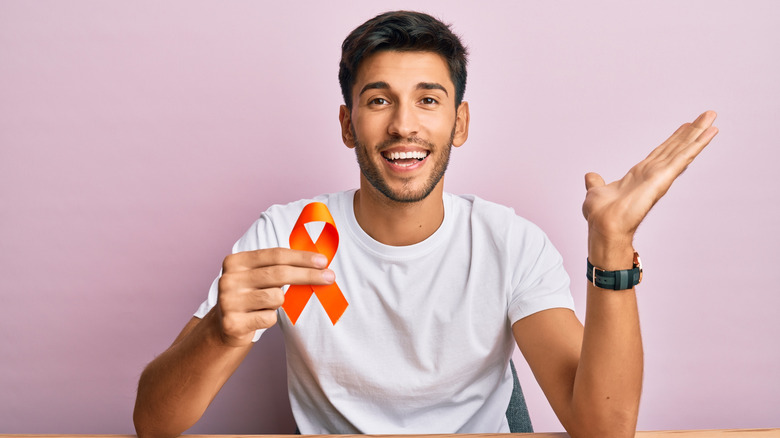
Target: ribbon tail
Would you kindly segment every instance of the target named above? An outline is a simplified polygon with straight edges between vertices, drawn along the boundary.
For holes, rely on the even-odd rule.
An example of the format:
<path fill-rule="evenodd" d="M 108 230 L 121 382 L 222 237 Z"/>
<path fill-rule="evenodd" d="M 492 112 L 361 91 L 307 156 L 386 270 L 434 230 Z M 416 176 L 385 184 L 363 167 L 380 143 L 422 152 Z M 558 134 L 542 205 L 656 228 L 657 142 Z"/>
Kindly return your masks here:
<path fill-rule="evenodd" d="M 312 294 L 311 286 L 291 285 L 285 294 L 282 307 L 287 314 L 292 324 L 294 325 L 308 302 Z"/>
<path fill-rule="evenodd" d="M 348 302 L 339 288 L 336 283 L 324 286 L 317 286 L 313 287 L 315 293 L 322 306 L 328 315 L 334 326 L 343 314 L 348 306 Z"/>

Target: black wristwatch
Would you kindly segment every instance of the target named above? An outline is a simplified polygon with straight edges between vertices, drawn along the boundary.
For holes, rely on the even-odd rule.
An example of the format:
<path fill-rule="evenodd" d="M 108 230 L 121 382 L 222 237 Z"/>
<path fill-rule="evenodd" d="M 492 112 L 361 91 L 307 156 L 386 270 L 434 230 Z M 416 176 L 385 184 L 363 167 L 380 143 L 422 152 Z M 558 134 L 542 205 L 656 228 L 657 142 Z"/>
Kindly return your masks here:
<path fill-rule="evenodd" d="M 606 271 L 592 265 L 588 259 L 587 264 L 587 279 L 595 286 L 603 289 L 616 290 L 625 290 L 630 289 L 641 282 L 643 273 L 641 261 L 637 252 L 634 252 L 633 259 L 633 269 L 613 271 Z"/>

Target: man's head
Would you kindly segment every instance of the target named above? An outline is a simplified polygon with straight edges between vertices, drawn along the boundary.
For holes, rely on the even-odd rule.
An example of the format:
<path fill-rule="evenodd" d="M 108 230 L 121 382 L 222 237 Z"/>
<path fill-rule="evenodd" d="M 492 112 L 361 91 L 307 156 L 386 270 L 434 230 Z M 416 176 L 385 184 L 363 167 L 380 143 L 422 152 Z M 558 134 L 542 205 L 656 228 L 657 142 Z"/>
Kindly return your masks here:
<path fill-rule="evenodd" d="M 414 203 L 425 200 L 434 190 L 440 196 L 452 146 L 461 146 L 468 137 L 469 111 L 467 102 L 462 101 L 466 77 L 465 48 L 447 26 L 427 15 L 413 12 L 393 12 L 378 16 L 359 27 L 345 40 L 340 73 L 340 79 L 345 100 L 338 113 L 345 146 L 355 149 L 361 173 L 361 191 L 373 195 L 375 199 L 404 203 Z"/>
<path fill-rule="evenodd" d="M 405 11 L 395 11 L 381 14 L 366 22 L 354 30 L 343 42 L 339 73 L 339 80 L 346 107 L 352 109 L 352 93 L 359 66 L 364 59 L 375 53 L 382 51 L 408 51 L 433 52 L 443 57 L 447 62 L 451 79 L 455 87 L 455 104 L 457 108 L 463 100 L 467 76 L 467 51 L 457 36 L 442 22 L 424 13 Z"/>

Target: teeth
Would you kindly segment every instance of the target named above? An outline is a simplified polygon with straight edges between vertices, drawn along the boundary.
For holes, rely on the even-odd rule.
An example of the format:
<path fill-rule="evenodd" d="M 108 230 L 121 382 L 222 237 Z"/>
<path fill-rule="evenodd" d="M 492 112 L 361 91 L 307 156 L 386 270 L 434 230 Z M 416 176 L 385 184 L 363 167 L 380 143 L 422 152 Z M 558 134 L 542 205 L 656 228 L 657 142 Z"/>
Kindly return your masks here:
<path fill-rule="evenodd" d="M 424 159 L 428 154 L 427 152 L 415 151 L 408 152 L 400 152 L 384 153 L 385 158 L 390 160 L 409 159 Z"/>

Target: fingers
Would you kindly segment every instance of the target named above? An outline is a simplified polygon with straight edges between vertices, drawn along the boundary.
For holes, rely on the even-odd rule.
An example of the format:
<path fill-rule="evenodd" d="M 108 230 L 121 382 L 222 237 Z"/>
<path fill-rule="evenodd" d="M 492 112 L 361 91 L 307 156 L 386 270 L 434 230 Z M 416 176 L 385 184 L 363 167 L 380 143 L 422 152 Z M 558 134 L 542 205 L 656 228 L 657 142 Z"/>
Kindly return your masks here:
<path fill-rule="evenodd" d="M 223 314 L 229 314 L 234 312 L 241 313 L 246 313 L 265 310 L 276 310 L 284 304 L 284 293 L 281 288 L 271 288 L 259 290 L 244 290 L 237 293 L 224 293 L 220 295 L 219 302 Z"/>
<path fill-rule="evenodd" d="M 269 266 L 280 265 L 284 265 L 313 268 L 325 268 L 329 262 L 324 255 L 312 252 L 296 250 L 284 248 L 270 248 L 265 249 L 235 253 L 226 257 L 223 263 L 223 272 L 245 271 Z"/>
<path fill-rule="evenodd" d="M 712 125 L 717 115 L 714 111 L 705 111 L 692 122 L 683 124 L 665 141 L 648 155 L 647 160 L 663 160 L 676 159 L 688 162 L 692 161 L 703 149 L 718 132 L 717 128 L 713 127 Z"/>
<path fill-rule="evenodd" d="M 220 294 L 233 293 L 245 293 L 251 291 L 282 287 L 289 284 L 310 285 L 323 285 L 333 283 L 336 279 L 333 271 L 325 268 L 328 263 L 327 258 L 321 254 L 283 248 L 272 248 L 253 251 L 241 252 L 228 256 L 223 263 L 223 273 L 219 281 Z"/>
<path fill-rule="evenodd" d="M 335 276 L 332 270 L 328 269 L 305 268 L 296 266 L 282 265 L 272 265 L 248 270 L 224 273 L 220 279 L 220 287 L 233 290 L 260 289 L 279 287 L 292 284 L 305 285 L 323 285 L 333 283 Z"/>
<path fill-rule="evenodd" d="M 271 248 L 261 250 L 241 252 L 227 256 L 223 262 L 223 272 L 218 284 L 219 291 L 218 302 L 222 323 L 222 334 L 228 338 L 248 342 L 255 330 L 270 327 L 276 323 L 276 310 L 284 304 L 283 286 L 292 284 L 305 285 L 321 285 L 330 284 L 335 281 L 335 273 L 327 268 L 328 260 L 323 254 L 282 248 Z"/>
<path fill-rule="evenodd" d="M 703 131 L 696 140 L 696 142 L 701 143 L 705 146 L 710 142 L 719 131 L 718 127 L 710 126 Z"/>
<path fill-rule="evenodd" d="M 718 129 L 712 125 L 718 115 L 713 111 L 707 111 L 702 114 L 682 132 L 677 140 L 670 145 L 668 156 L 669 158 L 678 160 L 686 166 L 703 150 L 717 133 Z"/>
<path fill-rule="evenodd" d="M 253 338 L 257 330 L 266 329 L 272 327 L 277 321 L 277 314 L 275 309 L 267 309 L 263 310 L 250 312 L 220 312 L 220 321 L 222 338 L 225 343 L 232 346 L 245 346 L 251 344 Z"/>
<path fill-rule="evenodd" d="M 701 114 L 692 124 L 693 127 L 703 130 L 711 126 L 717 116 L 716 111 L 708 110 Z"/>
<path fill-rule="evenodd" d="M 247 345 L 253 338 L 256 330 L 271 328 L 277 321 L 276 310 L 284 304 L 284 293 L 281 288 L 272 288 L 259 290 L 253 289 L 237 290 L 223 289 L 221 283 L 217 306 L 219 310 L 223 338 L 229 340 L 230 345 Z"/>
<path fill-rule="evenodd" d="M 707 111 L 698 116 L 694 122 L 682 125 L 685 127 L 679 134 L 677 139 L 680 146 L 683 147 L 688 143 L 698 142 L 700 137 L 707 129 L 711 127 L 717 115 L 714 111 Z M 679 147 L 674 149 L 681 149 Z"/>
<path fill-rule="evenodd" d="M 666 159 L 669 155 L 672 143 L 678 140 L 690 127 L 690 123 L 684 123 L 666 140 L 660 145 L 651 151 L 651 153 L 647 156 L 645 160 L 649 160 Z"/>

